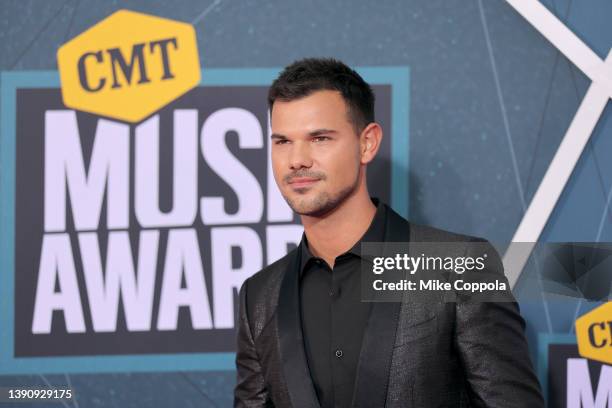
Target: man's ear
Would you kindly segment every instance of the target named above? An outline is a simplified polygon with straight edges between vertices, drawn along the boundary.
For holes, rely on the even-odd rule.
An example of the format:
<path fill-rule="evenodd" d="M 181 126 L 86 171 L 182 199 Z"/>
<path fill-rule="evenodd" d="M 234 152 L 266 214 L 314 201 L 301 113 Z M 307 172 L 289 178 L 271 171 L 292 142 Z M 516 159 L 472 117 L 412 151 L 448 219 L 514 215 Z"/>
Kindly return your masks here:
<path fill-rule="evenodd" d="M 361 164 L 366 164 L 373 160 L 379 150 L 383 136 L 382 127 L 378 124 L 373 122 L 367 125 L 362 131 L 360 135 L 360 148 Z"/>

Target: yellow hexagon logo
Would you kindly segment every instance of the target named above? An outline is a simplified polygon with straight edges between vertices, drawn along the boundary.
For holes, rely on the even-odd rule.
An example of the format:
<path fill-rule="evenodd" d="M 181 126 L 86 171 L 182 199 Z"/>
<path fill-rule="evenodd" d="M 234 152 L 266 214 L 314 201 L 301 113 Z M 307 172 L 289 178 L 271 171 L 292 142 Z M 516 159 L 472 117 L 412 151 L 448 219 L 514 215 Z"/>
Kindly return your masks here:
<path fill-rule="evenodd" d="M 131 122 L 139 122 L 200 83 L 200 68 L 195 29 L 189 24 L 127 10 L 119 10 L 59 48 L 57 55 L 64 104 L 70 108 Z"/>
<path fill-rule="evenodd" d="M 576 320 L 576 331 L 579 353 L 582 357 L 598 361 L 612 365 L 612 302 L 607 302 L 601 306 L 582 316 Z"/>

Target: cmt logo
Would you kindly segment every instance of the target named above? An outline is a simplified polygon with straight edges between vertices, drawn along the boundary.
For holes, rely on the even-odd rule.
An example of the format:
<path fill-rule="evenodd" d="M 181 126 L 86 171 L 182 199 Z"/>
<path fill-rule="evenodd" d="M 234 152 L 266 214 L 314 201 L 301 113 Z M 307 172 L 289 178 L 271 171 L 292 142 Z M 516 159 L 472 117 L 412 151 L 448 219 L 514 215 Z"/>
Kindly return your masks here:
<path fill-rule="evenodd" d="M 576 322 L 576 331 L 579 354 L 583 357 L 612 365 L 612 302 L 608 302 L 586 314 L 579 318 Z"/>
<path fill-rule="evenodd" d="M 96 63 L 105 63 L 103 51 L 107 52 L 109 59 L 109 63 L 113 81 L 110 87 L 115 89 L 123 87 L 119 80 L 118 70 L 123 74 L 128 86 L 131 85 L 132 75 L 136 62 L 138 64 L 139 76 L 137 84 L 150 83 L 151 81 L 147 73 L 144 53 L 145 45 L 149 45 L 148 49 L 152 55 L 158 47 L 163 67 L 163 74 L 160 80 L 174 79 L 175 77 L 170 70 L 168 47 L 169 44 L 173 45 L 174 49 L 177 49 L 177 42 L 175 37 L 156 41 L 152 41 L 147 44 L 143 43 L 133 45 L 131 51 L 131 59 L 129 63 L 126 60 L 119 47 L 110 48 L 106 50 L 100 50 L 96 52 L 86 52 L 78 59 L 78 70 L 79 80 L 82 88 L 89 92 L 98 92 L 106 85 L 106 77 L 99 78 L 95 86 L 90 85 L 87 75 L 88 70 L 86 64 L 88 58 L 94 59 Z"/>
<path fill-rule="evenodd" d="M 200 83 L 200 66 L 195 31 L 189 24 L 121 9 L 62 46 L 57 54 L 64 104 L 68 107 L 130 122 L 139 122 Z"/>

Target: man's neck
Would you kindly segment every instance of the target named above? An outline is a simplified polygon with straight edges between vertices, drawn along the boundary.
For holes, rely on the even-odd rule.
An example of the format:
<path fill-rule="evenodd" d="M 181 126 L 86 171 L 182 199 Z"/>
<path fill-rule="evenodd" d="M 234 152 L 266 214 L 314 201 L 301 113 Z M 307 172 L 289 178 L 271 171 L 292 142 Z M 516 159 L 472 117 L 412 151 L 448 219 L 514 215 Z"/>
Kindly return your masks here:
<path fill-rule="evenodd" d="M 336 257 L 349 250 L 367 231 L 376 213 L 376 207 L 371 201 L 366 191 L 346 199 L 339 207 L 322 217 L 316 217 L 302 216 L 302 221 L 307 239 L 310 252 L 314 255 L 323 259 L 333 268 Z"/>

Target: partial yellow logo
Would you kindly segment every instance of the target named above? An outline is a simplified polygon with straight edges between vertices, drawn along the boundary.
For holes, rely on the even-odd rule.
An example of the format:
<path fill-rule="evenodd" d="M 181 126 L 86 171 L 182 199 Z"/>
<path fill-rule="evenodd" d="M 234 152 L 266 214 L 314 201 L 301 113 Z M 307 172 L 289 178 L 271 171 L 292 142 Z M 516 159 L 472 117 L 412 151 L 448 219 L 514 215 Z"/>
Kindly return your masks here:
<path fill-rule="evenodd" d="M 58 51 L 57 56 L 64 104 L 71 108 L 130 122 L 139 122 L 200 83 L 200 65 L 195 31 L 193 25 L 126 10 L 119 10 L 62 46 Z"/>
<path fill-rule="evenodd" d="M 582 316 L 576 320 L 576 331 L 579 353 L 582 357 L 598 361 L 612 365 L 612 302 L 607 302 L 601 306 Z"/>

